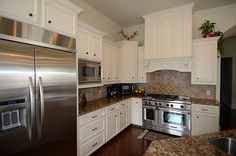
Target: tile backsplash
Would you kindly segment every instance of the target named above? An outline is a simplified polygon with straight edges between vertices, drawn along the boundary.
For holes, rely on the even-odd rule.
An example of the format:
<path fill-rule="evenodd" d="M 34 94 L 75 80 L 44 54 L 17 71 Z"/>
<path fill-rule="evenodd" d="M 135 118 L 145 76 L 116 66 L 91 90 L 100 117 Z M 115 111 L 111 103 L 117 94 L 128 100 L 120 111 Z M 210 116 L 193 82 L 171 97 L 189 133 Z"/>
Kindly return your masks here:
<path fill-rule="evenodd" d="M 191 85 L 191 73 L 189 72 L 181 72 L 170 70 L 161 70 L 163 71 L 158 71 L 150 73 L 148 73 L 148 80 L 147 78 L 148 83 L 146 84 L 139 84 L 138 86 L 143 88 L 149 93 L 162 94 L 179 95 L 188 96 L 196 98 L 213 99 L 215 99 L 216 90 L 216 86 L 214 85 Z M 210 95 L 207 95 L 206 91 L 210 91 Z"/>
<path fill-rule="evenodd" d="M 105 86 L 101 86 L 103 87 L 88 88 L 83 89 L 79 89 L 79 94 L 81 95 L 85 94 L 87 101 L 91 101 L 99 98 L 106 97 L 107 95 L 107 87 Z"/>

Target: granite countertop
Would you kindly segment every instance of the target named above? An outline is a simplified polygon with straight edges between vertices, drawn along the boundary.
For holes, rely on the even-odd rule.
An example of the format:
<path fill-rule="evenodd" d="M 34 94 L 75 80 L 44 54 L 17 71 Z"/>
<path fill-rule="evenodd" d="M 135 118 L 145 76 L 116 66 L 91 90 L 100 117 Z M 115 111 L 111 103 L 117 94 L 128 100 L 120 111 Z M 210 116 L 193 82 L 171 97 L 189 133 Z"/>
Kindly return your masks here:
<path fill-rule="evenodd" d="M 216 106 L 220 106 L 220 103 L 215 100 L 207 99 L 194 98 L 190 98 L 192 99 L 192 104 L 200 104 L 205 105 Z"/>
<path fill-rule="evenodd" d="M 156 141 L 152 141 L 148 148 L 144 154 L 144 156 L 195 156 L 227 156 L 227 154 L 213 145 L 208 142 L 208 139 L 216 137 L 221 137 L 236 136 L 236 129 L 231 129 L 233 130 L 230 130 L 218 132 L 200 135 L 177 138 L 173 138 L 164 140 Z"/>
<path fill-rule="evenodd" d="M 89 101 L 87 102 L 86 106 L 82 107 L 80 104 L 79 108 L 79 115 L 83 115 L 96 110 L 103 108 L 116 103 L 127 99 L 133 97 L 138 97 L 142 98 L 144 96 L 137 95 L 134 95 L 130 96 L 119 96 L 115 98 L 106 98 L 108 97 L 100 98 L 95 100 Z"/>

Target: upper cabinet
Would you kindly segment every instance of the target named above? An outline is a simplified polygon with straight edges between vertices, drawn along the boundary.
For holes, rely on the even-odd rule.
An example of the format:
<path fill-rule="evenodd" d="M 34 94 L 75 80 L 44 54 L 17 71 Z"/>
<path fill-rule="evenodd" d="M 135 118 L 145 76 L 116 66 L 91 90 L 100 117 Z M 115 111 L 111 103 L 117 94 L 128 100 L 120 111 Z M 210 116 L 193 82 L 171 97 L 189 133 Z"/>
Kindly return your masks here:
<path fill-rule="evenodd" d="M 217 41 L 219 37 L 214 37 L 214 38 L 194 39 L 193 42 L 193 49 L 192 66 L 191 84 L 212 85 L 216 85 L 217 83 Z"/>
<path fill-rule="evenodd" d="M 124 83 L 137 83 L 137 61 L 137 56 L 138 48 L 137 46 L 138 42 L 136 41 L 123 41 L 119 42 L 121 50 L 120 53 L 120 66 L 121 82 Z"/>
<path fill-rule="evenodd" d="M 19 21 L 25 22 L 39 26 L 41 26 L 47 29 L 71 36 L 75 36 L 76 34 L 76 29 L 77 17 L 78 13 L 82 12 L 82 9 L 80 8 L 76 5 L 69 1 L 61 0 L 1 0 L 0 11 L 0 15 L 9 18 Z"/>
<path fill-rule="evenodd" d="M 145 20 L 145 60 L 162 59 L 176 58 L 185 57 L 191 57 L 192 53 L 192 10 L 193 4 L 171 9 L 144 16 Z"/>
<path fill-rule="evenodd" d="M 39 9 L 39 5 L 38 0 L 1 0 L 0 8 L 0 12 L 1 16 L 4 16 L 15 20 L 27 22 L 31 24 L 37 24 L 39 15 L 38 13 Z"/>
<path fill-rule="evenodd" d="M 103 79 L 102 77 L 103 83 L 108 84 L 112 84 L 120 82 L 119 71 L 119 49 L 115 43 L 112 43 L 108 41 L 104 41 L 102 45 L 102 53 L 103 71 Z"/>
<path fill-rule="evenodd" d="M 78 7 L 76 6 L 72 3 L 68 1 L 58 0 L 42 0 L 42 10 L 41 14 L 42 20 L 42 26 L 52 30 L 55 31 L 63 32 L 65 34 L 71 35 L 75 35 L 76 33 L 77 19 Z"/>
<path fill-rule="evenodd" d="M 138 83 L 147 83 L 147 73 L 145 71 L 145 62 L 144 58 L 145 54 L 144 51 L 144 47 L 142 46 L 143 47 L 138 47 Z"/>
<path fill-rule="evenodd" d="M 79 24 L 77 39 L 77 43 L 78 51 L 79 58 L 93 60 L 97 61 L 101 61 L 102 43 L 102 37 L 106 34 L 102 32 L 93 27 L 86 24 L 80 21 Z"/>

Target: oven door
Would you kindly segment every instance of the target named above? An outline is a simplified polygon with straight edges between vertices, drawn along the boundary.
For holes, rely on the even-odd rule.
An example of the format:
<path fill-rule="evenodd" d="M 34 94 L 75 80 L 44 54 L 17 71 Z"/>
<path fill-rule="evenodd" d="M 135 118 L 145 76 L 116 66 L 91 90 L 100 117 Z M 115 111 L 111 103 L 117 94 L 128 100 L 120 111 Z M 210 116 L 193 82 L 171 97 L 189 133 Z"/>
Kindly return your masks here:
<path fill-rule="evenodd" d="M 163 132 L 167 132 L 171 134 L 182 136 L 183 135 L 190 135 L 190 127 L 191 127 L 190 123 L 191 119 L 190 120 L 191 115 L 190 111 L 176 110 L 173 109 L 159 108 L 159 125 L 161 130 L 162 128 Z"/>
<path fill-rule="evenodd" d="M 157 129 L 158 125 L 158 111 L 156 107 L 143 105 L 143 127 L 147 129 L 155 129 L 153 130 Z"/>
<path fill-rule="evenodd" d="M 79 84 L 86 83 L 96 83 L 101 82 L 101 63 L 97 62 L 83 61 L 79 60 L 78 65 L 79 80 Z"/>

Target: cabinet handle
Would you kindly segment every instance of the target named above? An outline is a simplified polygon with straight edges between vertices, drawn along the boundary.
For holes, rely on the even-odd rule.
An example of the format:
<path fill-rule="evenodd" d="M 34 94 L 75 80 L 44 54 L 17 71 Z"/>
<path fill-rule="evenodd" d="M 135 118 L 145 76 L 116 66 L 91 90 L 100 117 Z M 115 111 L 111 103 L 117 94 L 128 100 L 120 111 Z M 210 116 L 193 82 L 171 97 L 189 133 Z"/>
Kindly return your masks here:
<path fill-rule="evenodd" d="M 91 146 L 94 147 L 97 145 L 97 141 L 96 143 Z"/>
<path fill-rule="evenodd" d="M 34 15 L 31 13 L 29 13 L 29 16 L 32 17 Z"/>
<path fill-rule="evenodd" d="M 93 55 L 96 56 L 96 54 Z"/>
<path fill-rule="evenodd" d="M 86 54 L 89 54 L 87 51 Z"/>
<path fill-rule="evenodd" d="M 105 77 L 102 78 L 105 79 Z"/>
<path fill-rule="evenodd" d="M 119 114 L 122 115 L 122 113 Z"/>
<path fill-rule="evenodd" d="M 208 109 L 200 109 L 203 111 L 208 111 Z"/>
<path fill-rule="evenodd" d="M 113 108 L 109 110 L 111 110 L 112 111 L 116 109 L 114 108 Z"/>
<path fill-rule="evenodd" d="M 50 20 L 48 20 L 48 23 L 51 24 L 53 22 Z"/>
<path fill-rule="evenodd" d="M 122 106 L 125 106 L 125 104 L 122 104 Z"/>
<path fill-rule="evenodd" d="M 92 131 L 93 131 L 97 130 L 97 126 L 96 128 L 92 129 Z"/>
<path fill-rule="evenodd" d="M 98 116 L 96 115 L 94 116 L 92 116 L 92 118 L 96 118 Z"/>
<path fill-rule="evenodd" d="M 177 129 L 176 128 L 178 127 L 172 126 L 169 127 Z"/>

